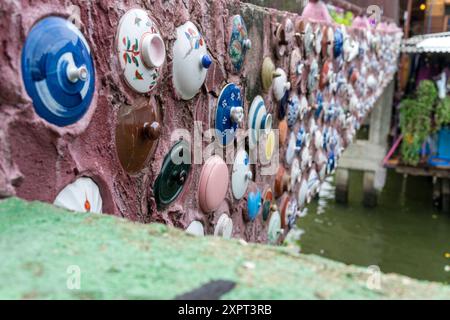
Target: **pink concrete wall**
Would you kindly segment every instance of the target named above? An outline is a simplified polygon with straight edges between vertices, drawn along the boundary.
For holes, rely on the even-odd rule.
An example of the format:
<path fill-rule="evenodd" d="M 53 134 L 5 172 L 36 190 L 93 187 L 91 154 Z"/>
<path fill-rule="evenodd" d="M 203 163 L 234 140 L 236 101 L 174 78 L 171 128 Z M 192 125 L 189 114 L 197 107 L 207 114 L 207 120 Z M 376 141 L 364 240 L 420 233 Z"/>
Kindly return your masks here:
<path fill-rule="evenodd" d="M 68 16 L 66 1 L 3 0 L 0 5 L 0 107 L 0 197 L 18 196 L 25 199 L 52 202 L 61 189 L 81 175 L 92 177 L 101 188 L 105 212 L 144 223 L 161 222 L 185 229 L 194 218 L 203 221 L 207 234 L 212 234 L 219 214 L 204 215 L 198 208 L 197 189 L 201 166 L 194 166 L 187 186 L 174 205 L 161 212 L 157 212 L 152 192 L 152 186 L 159 172 L 164 157 L 172 145 L 169 140 L 172 131 L 177 128 L 185 128 L 193 134 L 193 121 L 203 121 L 205 127 L 213 126 L 212 112 L 208 111 L 215 105 L 219 92 L 228 81 L 242 85 L 245 95 L 245 106 L 246 114 L 253 98 L 261 92 L 261 64 L 265 56 L 272 56 L 277 65 L 289 70 L 289 56 L 277 61 L 273 55 L 271 34 L 274 23 L 288 14 L 295 20 L 298 16 L 272 10 L 265 10 L 233 1 L 218 0 L 210 1 L 199 0 L 171 1 L 114 1 L 98 0 L 92 6 L 81 0 L 71 2 L 81 8 L 82 30 L 92 50 L 96 71 L 96 94 L 87 115 L 76 124 L 65 128 L 59 128 L 49 124 L 37 116 L 23 86 L 20 67 L 21 50 L 27 35 L 34 23 L 48 15 Z M 115 51 L 115 34 L 119 19 L 127 10 L 134 7 L 146 8 L 159 27 L 166 44 L 168 56 L 162 71 L 162 80 L 150 95 L 141 95 L 133 92 L 123 80 Z M 153 160 L 149 159 L 147 167 L 136 175 L 129 175 L 122 168 L 115 149 L 115 130 L 119 109 L 149 103 L 155 103 L 161 108 L 163 119 L 162 135 Z M 175 28 L 188 20 L 193 21 L 203 34 L 214 62 L 201 93 L 187 103 L 179 100 L 175 96 L 171 76 L 172 47 L 176 36 Z M 230 74 L 227 65 L 227 25 L 231 16 L 240 13 L 244 17 L 253 45 L 243 72 L 238 75 Z M 267 225 L 260 217 L 253 223 L 245 222 L 246 197 L 239 201 L 234 200 L 230 189 L 227 195 L 226 203 L 230 208 L 235 227 L 233 235 L 247 240 L 265 242 Z M 274 177 L 257 176 L 253 186 L 273 185 Z M 276 106 L 270 93 L 265 98 L 269 111 L 276 113 Z"/>

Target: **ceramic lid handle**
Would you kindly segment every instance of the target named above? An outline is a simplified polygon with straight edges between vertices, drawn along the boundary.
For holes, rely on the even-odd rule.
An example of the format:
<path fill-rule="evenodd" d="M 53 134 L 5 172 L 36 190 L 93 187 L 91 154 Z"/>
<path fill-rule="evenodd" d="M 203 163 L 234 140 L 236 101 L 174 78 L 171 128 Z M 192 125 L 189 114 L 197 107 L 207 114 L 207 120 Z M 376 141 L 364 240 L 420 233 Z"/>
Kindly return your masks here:
<path fill-rule="evenodd" d="M 200 62 L 201 67 L 208 70 L 212 63 L 212 61 L 211 57 L 207 54 L 206 54 L 202 56 Z"/>
<path fill-rule="evenodd" d="M 245 175 L 246 180 L 249 181 L 253 179 L 253 173 L 250 171 L 248 171 Z"/>
<path fill-rule="evenodd" d="M 187 171 L 183 169 L 181 170 L 175 170 L 172 175 L 171 177 L 173 181 L 174 181 L 179 185 L 181 186 L 182 184 L 183 186 L 186 181 L 187 175 Z"/>
<path fill-rule="evenodd" d="M 241 107 L 232 107 L 230 111 L 230 117 L 233 122 L 238 124 L 241 123 L 242 123 L 244 116 L 244 109 Z"/>
<path fill-rule="evenodd" d="M 146 67 L 151 68 L 158 68 L 162 66 L 164 62 L 166 57 L 166 53 L 164 41 L 159 34 L 147 34 L 144 38 L 142 42 L 142 48 L 141 53 L 142 59 Z"/>
<path fill-rule="evenodd" d="M 66 71 L 68 80 L 73 83 L 75 83 L 78 81 L 86 81 L 88 77 L 88 71 L 85 65 L 83 65 L 80 67 L 76 67 L 74 64 L 70 63 L 67 67 Z"/>
<path fill-rule="evenodd" d="M 159 123 L 155 121 L 151 123 L 151 124 L 147 122 L 144 125 L 144 132 L 146 137 L 151 140 L 156 140 L 160 137 L 161 133 L 161 127 Z"/>
<path fill-rule="evenodd" d="M 252 48 L 252 44 L 251 40 L 247 38 L 247 39 L 244 40 L 243 44 L 245 48 L 250 49 Z"/>

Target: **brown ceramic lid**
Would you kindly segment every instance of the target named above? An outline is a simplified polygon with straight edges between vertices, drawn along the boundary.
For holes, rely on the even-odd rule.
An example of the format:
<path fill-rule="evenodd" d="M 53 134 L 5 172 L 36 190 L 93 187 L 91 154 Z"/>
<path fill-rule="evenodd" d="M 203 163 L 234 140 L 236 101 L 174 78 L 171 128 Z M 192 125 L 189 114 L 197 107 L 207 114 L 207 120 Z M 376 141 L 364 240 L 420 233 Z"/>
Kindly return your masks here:
<path fill-rule="evenodd" d="M 287 137 L 288 131 L 288 124 L 286 120 L 281 120 L 278 127 L 279 131 L 279 135 L 280 145 L 283 146 L 285 145 Z"/>
<path fill-rule="evenodd" d="M 281 225 L 284 230 L 287 226 L 287 214 L 288 208 L 290 201 L 289 195 L 286 193 L 284 193 L 281 198 L 280 203 L 279 210 L 281 217 Z"/>
<path fill-rule="evenodd" d="M 328 75 L 332 66 L 331 62 L 332 61 L 328 60 L 323 65 L 320 77 L 319 86 L 320 90 L 323 90 L 327 85 L 329 81 Z"/>
<path fill-rule="evenodd" d="M 122 165 L 125 170 L 130 173 L 135 173 L 139 171 L 144 167 L 147 160 L 154 152 L 157 145 L 161 129 L 159 112 L 156 106 L 151 104 L 147 104 L 138 108 L 127 106 L 121 110 L 118 119 L 118 124 L 116 128 L 116 147 L 119 158 Z"/>
<path fill-rule="evenodd" d="M 275 197 L 278 198 L 285 192 L 290 191 L 290 185 L 291 183 L 289 174 L 288 174 L 283 166 L 280 166 L 277 173 L 275 180 L 274 190 L 275 192 Z"/>

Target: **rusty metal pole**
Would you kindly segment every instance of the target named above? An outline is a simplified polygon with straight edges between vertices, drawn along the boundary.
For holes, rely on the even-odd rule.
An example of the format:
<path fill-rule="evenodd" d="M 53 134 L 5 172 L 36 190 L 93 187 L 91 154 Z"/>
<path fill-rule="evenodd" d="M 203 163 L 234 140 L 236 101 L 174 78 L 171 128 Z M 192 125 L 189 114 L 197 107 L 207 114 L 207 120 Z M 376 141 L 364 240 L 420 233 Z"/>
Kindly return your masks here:
<path fill-rule="evenodd" d="M 412 0 L 408 0 L 407 13 L 407 20 L 405 23 L 404 33 L 405 39 L 408 39 L 409 37 L 410 31 L 410 27 L 412 15 Z"/>

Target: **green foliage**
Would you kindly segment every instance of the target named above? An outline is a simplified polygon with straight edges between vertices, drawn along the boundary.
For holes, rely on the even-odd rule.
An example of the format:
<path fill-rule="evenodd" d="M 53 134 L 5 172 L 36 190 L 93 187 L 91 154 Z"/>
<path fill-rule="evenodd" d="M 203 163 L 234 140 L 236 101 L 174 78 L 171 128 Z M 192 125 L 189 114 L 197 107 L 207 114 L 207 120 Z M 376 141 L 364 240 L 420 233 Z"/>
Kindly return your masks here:
<path fill-rule="evenodd" d="M 441 100 L 438 104 L 436 108 L 435 120 L 437 128 L 438 127 L 442 127 L 443 125 L 450 124 L 450 97 L 447 96 L 444 100 Z"/>
<path fill-rule="evenodd" d="M 402 159 L 404 163 L 415 166 L 420 162 L 420 150 L 423 143 L 432 132 L 432 116 L 434 108 L 434 105 L 438 97 L 437 91 L 434 82 L 427 80 L 421 82 L 417 91 L 415 99 L 406 99 L 401 102 L 400 109 L 400 125 L 404 138 L 401 149 Z"/>

